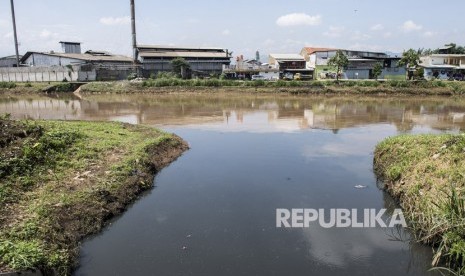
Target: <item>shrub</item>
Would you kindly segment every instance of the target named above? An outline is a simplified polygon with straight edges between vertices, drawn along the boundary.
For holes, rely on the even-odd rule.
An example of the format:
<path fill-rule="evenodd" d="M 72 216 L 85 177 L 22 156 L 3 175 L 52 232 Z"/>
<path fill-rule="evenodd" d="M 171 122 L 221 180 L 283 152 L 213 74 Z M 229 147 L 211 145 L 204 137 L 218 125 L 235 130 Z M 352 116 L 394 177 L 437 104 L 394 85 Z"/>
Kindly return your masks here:
<path fill-rule="evenodd" d="M 12 82 L 0 82 L 0 88 L 2 88 L 11 89 L 16 87 L 16 83 Z"/>

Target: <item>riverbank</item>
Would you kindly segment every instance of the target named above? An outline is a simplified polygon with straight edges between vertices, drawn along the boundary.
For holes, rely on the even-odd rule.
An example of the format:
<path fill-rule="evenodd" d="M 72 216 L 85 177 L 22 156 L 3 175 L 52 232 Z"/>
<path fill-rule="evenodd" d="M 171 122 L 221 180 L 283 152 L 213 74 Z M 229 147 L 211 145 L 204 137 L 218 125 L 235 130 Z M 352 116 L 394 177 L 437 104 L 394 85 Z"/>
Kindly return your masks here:
<path fill-rule="evenodd" d="M 465 275 L 465 134 L 456 135 L 444 134 L 442 135 L 404 135 L 386 139 L 376 147 L 374 159 L 374 167 L 377 174 L 384 182 L 386 190 L 398 200 L 414 233 L 419 241 L 432 245 L 437 249 L 433 261 L 433 265 L 445 265 L 450 267 L 460 275 Z"/>
<path fill-rule="evenodd" d="M 104 122 L 21 121 L 12 121 L 5 118 L 0 118 L 0 206 L 0 272 L 37 268 L 46 273 L 54 273 L 58 275 L 68 275 L 77 264 L 79 242 L 85 237 L 100 231 L 110 219 L 124 211 L 126 206 L 135 200 L 140 193 L 152 187 L 153 175 L 180 155 L 189 147 L 180 137 L 148 127 L 118 123 Z"/>
<path fill-rule="evenodd" d="M 58 82 L 53 82 L 49 83 L 45 82 L 25 82 L 21 83 L 7 82 L 0 82 L 0 95 L 21 95 L 40 94 L 44 94 L 58 92 L 72 92 L 76 90 L 83 83 Z"/>
<path fill-rule="evenodd" d="M 234 93 L 272 93 L 324 95 L 437 95 L 442 96 L 465 95 L 465 82 L 431 81 L 380 81 L 368 80 L 360 81 L 346 80 L 337 82 L 335 81 L 281 81 L 270 82 L 262 81 L 244 81 L 222 80 L 213 79 L 201 80 L 160 79 L 137 82 L 130 82 L 126 81 L 116 82 L 95 82 L 87 84 L 81 87 L 81 93 L 86 94 L 113 93 L 184 93 L 188 92 L 199 93 L 215 93 L 219 92 Z"/>
<path fill-rule="evenodd" d="M 136 81 L 95 82 L 84 84 L 80 89 L 80 93 L 87 94 L 113 93 L 117 94 L 148 93 L 160 94 L 171 93 L 215 93 L 219 92 L 234 93 L 268 93 L 326 95 L 424 95 L 449 96 L 458 95 L 465 95 L 465 82 L 445 81 L 400 81 L 396 80 L 388 81 L 361 80 L 357 81 L 352 80 L 334 81 L 277 81 L 273 82 L 261 81 L 245 81 L 210 79 L 200 80 L 186 80 L 171 78 L 173 79 L 150 79 L 142 81 Z M 19 84 L 3 83 L 0 87 L 0 94 L 8 95 L 59 92 L 71 92 L 70 84 L 65 83 L 49 84 L 33 83 Z"/>

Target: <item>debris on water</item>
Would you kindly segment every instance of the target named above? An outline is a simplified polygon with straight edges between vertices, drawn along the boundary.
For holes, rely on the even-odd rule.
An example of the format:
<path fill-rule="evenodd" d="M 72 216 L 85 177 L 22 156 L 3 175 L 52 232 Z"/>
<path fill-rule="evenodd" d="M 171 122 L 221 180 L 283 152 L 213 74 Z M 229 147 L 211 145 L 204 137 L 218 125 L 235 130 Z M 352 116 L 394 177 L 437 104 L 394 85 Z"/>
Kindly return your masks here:
<path fill-rule="evenodd" d="M 353 187 L 357 188 L 355 189 L 362 189 L 367 188 L 367 186 L 361 185 L 357 185 Z"/>
<path fill-rule="evenodd" d="M 289 181 L 292 179 L 289 177 L 287 177 L 286 180 Z"/>
<path fill-rule="evenodd" d="M 193 236 L 190 234 L 185 237 L 187 238 L 191 238 Z"/>
<path fill-rule="evenodd" d="M 182 246 L 182 250 L 187 250 L 188 249 L 187 246 Z"/>

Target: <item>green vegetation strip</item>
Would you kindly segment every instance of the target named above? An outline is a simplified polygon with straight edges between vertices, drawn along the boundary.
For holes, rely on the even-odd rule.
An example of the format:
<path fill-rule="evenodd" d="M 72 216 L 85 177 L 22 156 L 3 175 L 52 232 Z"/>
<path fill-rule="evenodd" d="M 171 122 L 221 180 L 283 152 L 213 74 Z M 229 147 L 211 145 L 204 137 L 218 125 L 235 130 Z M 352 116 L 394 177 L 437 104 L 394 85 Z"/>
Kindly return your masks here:
<path fill-rule="evenodd" d="M 0 117 L 0 272 L 36 268 L 46 273 L 69 275 L 76 264 L 79 242 L 85 237 L 101 230 L 107 220 L 118 214 L 143 191 L 152 187 L 153 175 L 159 170 L 180 155 L 188 146 L 178 137 L 149 127 L 107 122 L 14 121 Z"/>
<path fill-rule="evenodd" d="M 465 134 L 454 135 L 448 134 L 442 135 L 404 135 L 387 139 L 379 144 L 375 151 L 374 164 L 375 170 L 379 177 L 384 180 L 387 189 L 399 202 L 418 240 L 432 245 L 437 249 L 433 261 L 433 265 L 447 265 L 459 275 L 465 275 Z"/>
<path fill-rule="evenodd" d="M 177 78 L 158 78 L 141 81 L 97 82 L 90 83 L 81 87 L 81 92 L 86 93 L 127 93 L 150 92 L 165 92 L 159 88 L 182 88 L 186 91 L 199 91 L 195 89 L 209 88 L 206 91 L 215 92 L 210 88 L 220 88 L 237 89 L 245 91 L 250 91 L 245 88 L 261 88 L 261 92 L 291 92 L 298 88 L 298 93 L 339 93 L 362 94 L 395 93 L 435 95 L 461 95 L 465 94 L 465 82 L 441 81 L 416 81 L 394 80 L 386 81 L 364 80 L 357 81 L 353 80 L 345 80 L 337 82 L 333 80 L 321 81 L 286 81 L 282 80 L 274 81 L 266 81 L 262 80 L 252 81 L 243 81 L 223 79 L 195 79 L 185 80 Z"/>

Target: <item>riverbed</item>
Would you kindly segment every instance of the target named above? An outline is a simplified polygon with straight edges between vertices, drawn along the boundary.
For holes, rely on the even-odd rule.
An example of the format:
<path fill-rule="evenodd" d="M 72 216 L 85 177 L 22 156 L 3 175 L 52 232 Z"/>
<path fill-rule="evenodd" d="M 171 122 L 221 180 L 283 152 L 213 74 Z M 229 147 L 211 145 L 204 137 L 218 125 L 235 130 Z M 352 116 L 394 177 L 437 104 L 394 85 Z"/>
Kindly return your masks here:
<path fill-rule="evenodd" d="M 87 95 L 82 100 L 70 95 L 0 97 L 0 114 L 7 113 L 18 119 L 107 120 L 155 126 L 177 134 L 189 143 L 191 149 L 167 168 L 160 172 L 154 180 L 154 187 L 100 234 L 85 241 L 82 246 L 80 264 L 74 275 L 342 275 L 435 275 L 429 271 L 433 250 L 413 241 L 408 230 L 401 228 L 324 228 L 315 223 L 307 228 L 276 228 L 276 209 L 308 208 L 328 210 L 332 208 L 391 210 L 398 207 L 391 197 L 383 191 L 373 172 L 373 151 L 376 144 L 387 137 L 403 133 L 456 133 L 465 129 L 465 100 L 449 98 L 393 97 L 339 97 L 252 95 L 231 94 L 115 95 Z"/>

